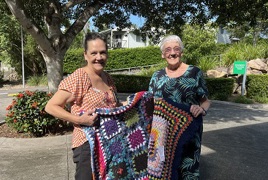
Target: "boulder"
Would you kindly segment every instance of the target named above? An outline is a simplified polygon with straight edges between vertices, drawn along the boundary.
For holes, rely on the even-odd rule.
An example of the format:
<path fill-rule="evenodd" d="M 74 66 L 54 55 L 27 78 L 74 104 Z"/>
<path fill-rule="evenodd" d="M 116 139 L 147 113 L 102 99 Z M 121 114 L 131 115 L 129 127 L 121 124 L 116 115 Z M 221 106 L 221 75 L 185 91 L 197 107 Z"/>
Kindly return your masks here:
<path fill-rule="evenodd" d="M 264 62 L 264 59 L 254 59 L 256 60 L 252 60 L 248 61 L 247 65 L 250 69 L 255 70 L 262 71 L 260 72 L 266 73 L 268 72 L 268 68 L 267 63 Z"/>
<path fill-rule="evenodd" d="M 207 77 L 212 78 L 217 78 L 226 77 L 227 73 L 225 72 L 223 72 L 215 70 L 208 70 L 206 74 L 207 74 Z"/>

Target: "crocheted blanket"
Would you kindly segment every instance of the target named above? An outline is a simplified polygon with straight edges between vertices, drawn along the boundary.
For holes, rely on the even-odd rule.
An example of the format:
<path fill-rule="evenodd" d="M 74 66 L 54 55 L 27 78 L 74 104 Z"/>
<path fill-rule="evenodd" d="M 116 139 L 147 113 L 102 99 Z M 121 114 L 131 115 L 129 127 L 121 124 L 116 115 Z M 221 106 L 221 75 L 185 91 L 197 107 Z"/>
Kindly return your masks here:
<path fill-rule="evenodd" d="M 99 114 L 98 119 L 99 124 L 93 127 L 84 127 L 84 131 L 90 144 L 92 159 L 92 167 L 94 179 L 108 180 L 113 179 L 128 180 L 132 179 L 143 180 L 153 179 L 157 180 L 164 179 L 178 179 L 177 174 L 178 167 L 180 166 L 181 155 L 184 144 L 190 140 L 198 129 L 202 124 L 202 118 L 193 118 L 189 112 L 189 107 L 181 104 L 177 104 L 171 101 L 162 99 L 154 100 L 152 94 L 144 91 L 133 94 L 128 97 L 128 105 L 115 108 L 100 108 L 95 111 Z"/>

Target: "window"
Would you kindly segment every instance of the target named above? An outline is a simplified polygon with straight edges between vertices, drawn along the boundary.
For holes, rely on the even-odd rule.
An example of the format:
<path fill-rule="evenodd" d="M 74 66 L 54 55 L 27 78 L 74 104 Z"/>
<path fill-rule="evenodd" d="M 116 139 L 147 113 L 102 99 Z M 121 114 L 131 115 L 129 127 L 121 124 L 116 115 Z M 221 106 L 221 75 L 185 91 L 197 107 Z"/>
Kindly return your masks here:
<path fill-rule="evenodd" d="M 142 36 L 136 35 L 136 42 L 141 42 L 141 37 Z"/>

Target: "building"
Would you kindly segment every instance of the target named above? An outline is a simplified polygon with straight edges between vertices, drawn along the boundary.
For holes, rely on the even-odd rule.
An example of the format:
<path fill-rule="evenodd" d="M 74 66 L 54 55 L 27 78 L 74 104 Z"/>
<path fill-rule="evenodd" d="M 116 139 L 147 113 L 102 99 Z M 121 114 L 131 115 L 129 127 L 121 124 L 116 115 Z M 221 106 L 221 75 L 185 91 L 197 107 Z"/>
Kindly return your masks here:
<path fill-rule="evenodd" d="M 134 29 L 127 29 L 129 28 L 121 29 L 116 28 L 112 29 L 108 29 L 100 32 L 99 33 L 105 36 L 106 38 L 109 49 L 122 48 L 128 48 L 145 47 L 149 46 L 149 39 L 147 36 L 145 41 L 143 41 L 142 36 L 134 33 Z"/>
<path fill-rule="evenodd" d="M 216 37 L 217 37 L 217 43 L 230 44 L 236 42 L 237 42 L 241 39 L 234 37 L 230 37 L 230 33 L 225 29 L 221 27 L 219 27 L 219 30 Z"/>

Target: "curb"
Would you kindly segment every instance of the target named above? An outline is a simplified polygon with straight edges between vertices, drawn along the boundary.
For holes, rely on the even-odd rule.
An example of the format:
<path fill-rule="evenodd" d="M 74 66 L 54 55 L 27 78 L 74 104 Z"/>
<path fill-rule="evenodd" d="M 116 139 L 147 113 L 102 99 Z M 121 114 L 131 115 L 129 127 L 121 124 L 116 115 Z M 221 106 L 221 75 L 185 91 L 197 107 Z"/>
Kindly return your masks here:
<path fill-rule="evenodd" d="M 210 100 L 211 102 L 211 104 L 216 103 L 220 104 L 231 105 L 241 107 L 255 109 L 268 109 L 268 104 L 244 104 L 231 102 L 225 101 L 214 100 Z"/>
<path fill-rule="evenodd" d="M 13 94 L 9 94 L 6 96 L 10 97 L 14 97 L 18 95 L 18 93 L 11 93 Z"/>

